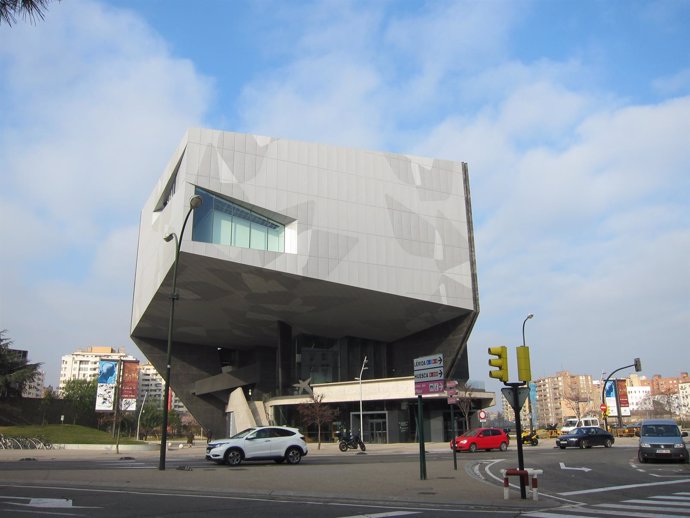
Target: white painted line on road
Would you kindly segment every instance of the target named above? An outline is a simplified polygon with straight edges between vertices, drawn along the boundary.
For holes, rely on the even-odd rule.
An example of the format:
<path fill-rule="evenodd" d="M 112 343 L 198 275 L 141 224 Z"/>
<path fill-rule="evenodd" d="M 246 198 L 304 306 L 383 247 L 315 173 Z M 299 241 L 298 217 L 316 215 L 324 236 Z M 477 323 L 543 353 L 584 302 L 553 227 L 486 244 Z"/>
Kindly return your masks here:
<path fill-rule="evenodd" d="M 654 501 L 654 499 L 664 498 L 656 496 L 649 499 L 641 500 L 643 499 L 636 499 L 624 500 L 623 503 L 637 504 L 646 503 L 659 503 L 668 506 L 683 507 L 690 508 L 687 502 L 674 502 L 665 500 L 661 501 Z"/>
<path fill-rule="evenodd" d="M 604 492 L 638 488 L 645 487 L 649 487 L 685 483 L 690 483 L 690 479 L 686 479 L 684 480 L 679 480 L 659 482 L 648 483 L 632 484 L 626 485 L 605 487 L 558 493 L 559 495 L 566 496 Z"/>
<path fill-rule="evenodd" d="M 586 472 L 593 471 L 589 468 L 585 467 L 567 467 L 564 462 L 559 462 L 560 468 L 563 470 L 578 470 Z"/>
<path fill-rule="evenodd" d="M 587 518 L 601 518 L 593 515 L 579 514 L 575 515 L 550 512 L 530 512 L 523 515 L 523 516 L 531 518 L 562 518 L 566 517 Z"/>
<path fill-rule="evenodd" d="M 626 510 L 637 510 L 656 511 L 673 512 L 677 513 L 678 509 L 670 507 L 666 507 L 650 505 L 638 506 L 640 505 L 609 504 L 597 504 L 597 507 L 604 507 L 616 509 Z"/>
<path fill-rule="evenodd" d="M 619 511 L 609 510 L 597 508 L 595 512 L 608 515 L 631 517 L 632 518 L 678 518 L 678 514 L 662 514 L 654 512 L 650 513 L 646 512 L 638 512 L 629 510 L 623 511 Z M 643 509 L 642 507 L 639 509 Z"/>
<path fill-rule="evenodd" d="M 420 514 L 419 512 L 398 511 L 394 512 L 390 512 L 373 514 L 353 515 L 345 517 L 340 518 L 387 518 L 408 515 L 416 514 Z"/>
<path fill-rule="evenodd" d="M 685 502 L 690 501 L 690 496 L 684 496 L 681 494 L 676 494 L 672 495 L 665 495 L 655 496 L 651 498 L 666 500 L 670 500 L 687 501 Z"/>

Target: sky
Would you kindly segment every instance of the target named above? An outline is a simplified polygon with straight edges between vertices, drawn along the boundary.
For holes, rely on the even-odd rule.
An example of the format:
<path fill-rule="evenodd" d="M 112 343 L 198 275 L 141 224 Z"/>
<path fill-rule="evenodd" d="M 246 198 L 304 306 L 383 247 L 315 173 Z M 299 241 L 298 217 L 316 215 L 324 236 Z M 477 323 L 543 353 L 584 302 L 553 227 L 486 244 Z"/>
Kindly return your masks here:
<path fill-rule="evenodd" d="M 145 201 L 188 127 L 202 127 L 468 162 L 469 166 L 481 312 L 469 341 L 470 377 L 497 391 L 501 385 L 488 377 L 488 346 L 507 345 L 511 350 L 511 381 L 517 381 L 513 347 L 521 344 L 525 316 L 525 339 L 531 350 L 533 379 L 562 370 L 599 377 L 641 358 L 644 375 L 676 376 L 690 365 L 690 0 L 644 1 L 553 0 L 487 1 L 293 1 L 72 0 L 51 3 L 43 21 L 0 27 L 0 329 L 46 371 L 46 384 L 57 385 L 61 356 L 92 345 L 120 347 L 144 361 L 129 335 L 139 216 Z"/>

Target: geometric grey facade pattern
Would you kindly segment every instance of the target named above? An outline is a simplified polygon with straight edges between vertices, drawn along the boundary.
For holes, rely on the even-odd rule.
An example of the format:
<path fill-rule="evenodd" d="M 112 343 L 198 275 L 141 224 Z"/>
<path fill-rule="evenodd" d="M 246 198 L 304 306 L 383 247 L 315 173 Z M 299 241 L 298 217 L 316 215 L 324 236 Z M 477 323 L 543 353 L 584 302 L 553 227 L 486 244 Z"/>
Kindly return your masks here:
<path fill-rule="evenodd" d="M 200 189 L 285 225 L 285 248 L 280 252 L 194 241 L 193 212 L 182 239 L 177 274 L 177 292 L 171 384 L 174 391 L 204 426 L 221 429 L 230 391 L 247 386 L 266 397 L 286 397 L 303 372 L 300 336 L 336 341 L 332 381 L 351 379 L 358 371 L 363 354 L 370 354 L 372 373 L 381 378 L 412 375 L 412 358 L 443 352 L 448 374 L 468 378 L 466 343 L 479 311 L 468 174 L 465 163 L 204 129 L 190 129 L 181 141 L 141 212 L 131 327 L 131 338 L 160 372 L 164 371 L 174 247 L 162 238 L 170 232 L 179 233 L 192 196 Z"/>

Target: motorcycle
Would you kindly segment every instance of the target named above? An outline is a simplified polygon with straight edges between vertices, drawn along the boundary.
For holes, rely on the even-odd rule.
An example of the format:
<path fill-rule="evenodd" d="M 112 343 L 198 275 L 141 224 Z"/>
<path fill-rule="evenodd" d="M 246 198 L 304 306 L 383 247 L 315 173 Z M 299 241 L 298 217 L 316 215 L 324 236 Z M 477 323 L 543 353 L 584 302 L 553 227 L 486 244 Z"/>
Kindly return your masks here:
<path fill-rule="evenodd" d="M 521 438 L 522 440 L 522 444 L 529 444 L 533 446 L 537 446 L 539 441 L 538 437 L 535 431 L 524 431 Z"/>
<path fill-rule="evenodd" d="M 341 452 L 345 452 L 349 449 L 355 449 L 359 448 L 363 451 L 366 451 L 366 447 L 364 443 L 360 439 L 359 435 L 352 435 L 348 433 L 336 432 L 336 436 L 338 437 L 339 441 L 339 448 Z"/>

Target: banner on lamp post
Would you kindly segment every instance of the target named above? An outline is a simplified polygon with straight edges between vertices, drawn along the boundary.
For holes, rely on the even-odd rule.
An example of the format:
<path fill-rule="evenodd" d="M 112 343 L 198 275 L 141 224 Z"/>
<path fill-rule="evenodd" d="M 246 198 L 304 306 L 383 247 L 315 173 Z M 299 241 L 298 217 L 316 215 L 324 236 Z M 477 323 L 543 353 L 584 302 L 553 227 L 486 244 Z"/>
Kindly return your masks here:
<path fill-rule="evenodd" d="M 124 361 L 120 389 L 120 409 L 123 411 L 136 411 L 137 402 L 139 374 L 139 361 Z"/>
<path fill-rule="evenodd" d="M 95 410 L 99 412 L 112 412 L 115 407 L 115 396 L 118 374 L 118 360 L 100 360 L 98 368 L 96 403 Z"/>

